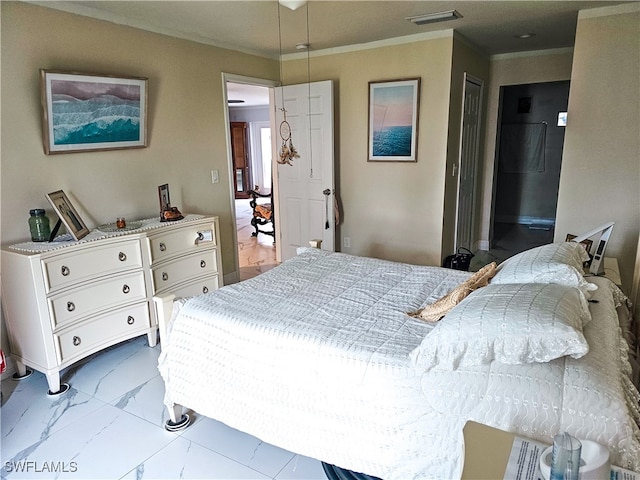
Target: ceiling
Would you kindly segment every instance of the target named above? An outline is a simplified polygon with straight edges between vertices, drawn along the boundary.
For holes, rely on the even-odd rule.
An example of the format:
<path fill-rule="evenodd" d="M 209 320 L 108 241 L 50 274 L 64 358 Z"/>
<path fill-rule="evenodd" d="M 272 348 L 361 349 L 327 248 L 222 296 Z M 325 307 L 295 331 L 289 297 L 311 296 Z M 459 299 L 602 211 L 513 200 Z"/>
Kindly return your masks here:
<path fill-rule="evenodd" d="M 578 11 L 631 2 L 625 1 L 500 0 L 442 1 L 361 0 L 337 1 L 312 0 L 294 11 L 281 5 L 275 0 L 249 1 L 239 0 L 229 1 L 207 0 L 163 1 L 146 0 L 110 1 L 93 0 L 89 1 L 32 1 L 36 4 L 207 44 L 273 58 L 281 54 L 299 53 L 296 44 L 309 43 L 312 54 L 321 51 L 405 37 L 409 40 L 426 36 L 440 30 L 451 29 L 488 55 L 571 47 L 574 42 Z M 460 19 L 419 26 L 407 21 L 406 17 L 444 11 L 456 9 L 462 15 Z M 524 34 L 534 34 L 525 40 L 517 37 Z"/>

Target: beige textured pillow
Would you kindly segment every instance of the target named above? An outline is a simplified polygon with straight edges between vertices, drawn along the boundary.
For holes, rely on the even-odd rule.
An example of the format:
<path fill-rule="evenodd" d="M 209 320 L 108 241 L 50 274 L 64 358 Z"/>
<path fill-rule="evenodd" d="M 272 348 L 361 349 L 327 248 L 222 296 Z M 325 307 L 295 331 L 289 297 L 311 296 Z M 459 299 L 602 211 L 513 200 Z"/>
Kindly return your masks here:
<path fill-rule="evenodd" d="M 479 270 L 475 273 L 463 283 L 446 295 L 442 297 L 432 304 L 427 305 L 421 309 L 414 313 L 409 313 L 410 316 L 434 323 L 440 320 L 450 310 L 473 291 L 484 286 L 488 285 L 489 281 L 496 273 L 496 262 L 492 262 Z"/>

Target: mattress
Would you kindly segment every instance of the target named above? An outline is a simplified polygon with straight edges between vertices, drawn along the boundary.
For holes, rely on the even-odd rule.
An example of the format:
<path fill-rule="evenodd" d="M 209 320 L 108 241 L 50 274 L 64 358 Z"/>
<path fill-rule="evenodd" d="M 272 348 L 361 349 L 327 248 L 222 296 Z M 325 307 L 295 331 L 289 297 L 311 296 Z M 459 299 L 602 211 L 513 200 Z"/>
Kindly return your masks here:
<path fill-rule="evenodd" d="M 636 390 L 624 377 L 629 367 L 614 310 L 621 294 L 611 282 L 597 278 L 599 288 L 594 294 L 593 319 L 584 330 L 591 351 L 579 361 L 565 357 L 548 363 L 519 366 L 494 363 L 447 372 L 420 370 L 410 360 L 410 354 L 434 327 L 406 314 L 444 295 L 471 274 L 437 267 L 418 266 L 309 249 L 261 276 L 185 301 L 163 336 L 159 368 L 166 385 L 165 405 L 179 404 L 280 447 L 354 471 L 386 479 L 453 478 L 459 475 L 463 424 L 470 419 L 550 443 L 553 435 L 563 429 L 581 438 L 596 440 L 610 447 L 613 463 L 631 469 L 640 470 L 640 452 Z"/>

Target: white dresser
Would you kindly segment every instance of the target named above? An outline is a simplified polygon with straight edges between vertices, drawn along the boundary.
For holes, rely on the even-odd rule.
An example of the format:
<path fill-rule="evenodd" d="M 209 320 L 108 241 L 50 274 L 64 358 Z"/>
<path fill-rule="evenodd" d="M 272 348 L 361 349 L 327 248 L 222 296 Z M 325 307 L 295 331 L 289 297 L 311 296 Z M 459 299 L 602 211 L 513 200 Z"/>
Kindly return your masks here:
<path fill-rule="evenodd" d="M 26 376 L 28 367 L 45 373 L 49 386 L 49 394 L 58 394 L 61 390 L 60 371 L 85 357 L 114 344 L 141 335 L 147 335 L 150 347 L 157 343 L 157 328 L 153 295 L 171 293 L 177 296 L 190 296 L 215 290 L 222 284 L 218 217 L 187 215 L 184 220 L 163 223 L 155 219 L 143 221 L 138 229 L 127 232 L 118 231 L 105 233 L 96 229 L 80 241 L 67 240 L 41 244 L 27 243 L 2 247 L 2 302 L 12 355 L 17 364 L 18 376 Z"/>

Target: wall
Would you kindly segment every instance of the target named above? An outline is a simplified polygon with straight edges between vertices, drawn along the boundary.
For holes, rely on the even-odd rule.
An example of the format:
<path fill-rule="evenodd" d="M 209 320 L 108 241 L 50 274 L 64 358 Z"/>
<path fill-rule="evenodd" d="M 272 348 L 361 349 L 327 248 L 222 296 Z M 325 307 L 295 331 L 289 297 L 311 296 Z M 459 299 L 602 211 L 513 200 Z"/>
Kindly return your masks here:
<path fill-rule="evenodd" d="M 568 121 L 560 182 L 556 235 L 557 240 L 568 232 L 583 232 L 609 221 L 616 222 L 606 255 L 617 257 L 625 291 L 630 292 L 640 228 L 640 101 L 640 4 L 615 7 L 580 13 L 578 20 L 569 101 Z"/>
<path fill-rule="evenodd" d="M 550 51 L 500 55 L 493 56 L 490 60 L 490 79 L 488 89 L 486 124 L 486 132 L 481 177 L 481 188 L 477 222 L 479 247 L 483 249 L 489 249 L 490 229 L 493 203 L 495 194 L 494 189 L 497 171 L 495 167 L 496 155 L 497 127 L 499 120 L 500 88 L 506 85 L 515 85 L 529 83 L 549 82 L 571 79 L 571 69 L 573 53 L 573 49 L 562 49 Z"/>
<path fill-rule="evenodd" d="M 2 244 L 21 241 L 28 238 L 27 220 L 29 208 L 46 207 L 53 224 L 54 215 L 43 195 L 59 189 L 65 190 L 89 227 L 113 221 L 117 215 L 129 218 L 148 218 L 158 215 L 157 186 L 169 182 L 172 203 L 184 212 L 220 215 L 224 274 L 235 271 L 235 246 L 233 242 L 229 182 L 225 181 L 229 174 L 221 71 L 254 77 L 277 79 L 279 74 L 276 61 L 213 47 L 19 2 L 1 2 L 2 22 L 1 40 L 2 94 Z M 39 68 L 149 77 L 149 147 L 144 149 L 53 155 L 45 156 L 41 142 Z M 211 185 L 210 169 L 218 169 L 223 182 Z"/>
<path fill-rule="evenodd" d="M 446 166 L 453 32 L 447 31 L 444 36 L 409 44 L 395 45 L 327 55 L 310 56 L 311 81 L 333 80 L 335 93 L 336 139 L 336 181 L 342 212 L 342 222 L 338 229 L 338 238 L 351 237 L 351 247 L 341 249 L 348 253 L 422 264 L 439 264 L 441 260 L 445 177 Z M 367 162 L 368 108 L 368 85 L 370 81 L 413 78 L 421 77 L 417 163 Z M 283 67 L 283 80 L 287 85 L 307 82 L 307 56 L 302 60 L 288 60 Z"/>

